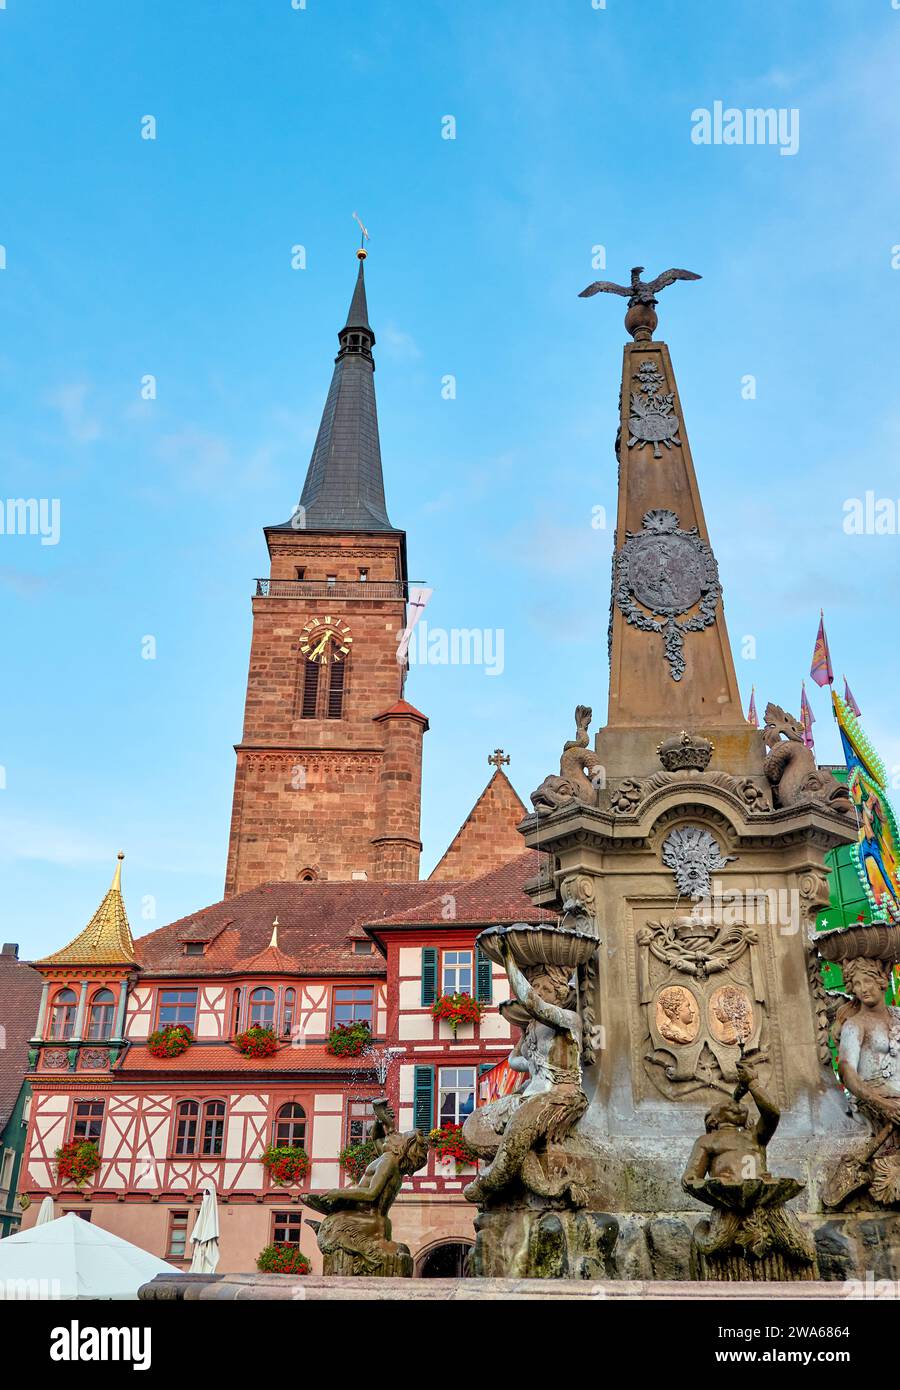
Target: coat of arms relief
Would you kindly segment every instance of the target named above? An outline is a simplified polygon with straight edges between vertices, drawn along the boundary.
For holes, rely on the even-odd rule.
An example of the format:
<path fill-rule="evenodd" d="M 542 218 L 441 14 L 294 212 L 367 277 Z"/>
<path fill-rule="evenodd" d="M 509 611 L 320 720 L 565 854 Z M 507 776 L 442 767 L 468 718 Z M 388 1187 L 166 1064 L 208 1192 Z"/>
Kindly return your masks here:
<path fill-rule="evenodd" d="M 722 1094 L 730 1094 L 737 1080 L 736 1065 L 742 1054 L 759 1065 L 769 1060 L 765 978 L 756 928 L 744 925 L 719 925 L 696 912 L 690 917 L 646 921 L 637 928 L 636 939 L 639 1050 L 643 1069 L 657 1091 L 670 1100 L 694 1099 L 709 1102 Z"/>

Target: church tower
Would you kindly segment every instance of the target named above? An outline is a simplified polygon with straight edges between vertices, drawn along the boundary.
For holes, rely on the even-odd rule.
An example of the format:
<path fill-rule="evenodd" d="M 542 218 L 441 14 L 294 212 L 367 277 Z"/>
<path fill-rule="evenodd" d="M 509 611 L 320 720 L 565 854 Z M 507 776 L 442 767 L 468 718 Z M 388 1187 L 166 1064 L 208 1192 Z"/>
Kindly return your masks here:
<path fill-rule="evenodd" d="M 287 522 L 264 528 L 271 563 L 269 578 L 257 580 L 244 726 L 237 761 L 225 894 L 229 896 L 269 880 L 416 880 L 419 868 L 422 739 L 428 720 L 402 698 L 406 666 L 397 660 L 398 640 L 405 626 L 408 585 L 405 532 L 392 526 L 386 508 L 374 385 L 374 333 L 369 323 L 364 270 L 366 252 L 360 249 L 358 275 L 318 433 L 299 504 Z"/>

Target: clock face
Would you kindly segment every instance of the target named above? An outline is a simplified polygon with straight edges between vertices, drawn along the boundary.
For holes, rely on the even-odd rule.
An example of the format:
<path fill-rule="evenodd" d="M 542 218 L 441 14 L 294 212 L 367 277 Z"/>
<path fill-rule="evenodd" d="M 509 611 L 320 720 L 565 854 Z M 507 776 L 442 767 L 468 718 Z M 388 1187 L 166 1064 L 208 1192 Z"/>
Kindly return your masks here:
<path fill-rule="evenodd" d="M 307 659 L 324 665 L 333 662 L 343 661 L 349 654 L 353 640 L 350 627 L 337 617 L 311 618 L 303 627 L 299 648 Z"/>

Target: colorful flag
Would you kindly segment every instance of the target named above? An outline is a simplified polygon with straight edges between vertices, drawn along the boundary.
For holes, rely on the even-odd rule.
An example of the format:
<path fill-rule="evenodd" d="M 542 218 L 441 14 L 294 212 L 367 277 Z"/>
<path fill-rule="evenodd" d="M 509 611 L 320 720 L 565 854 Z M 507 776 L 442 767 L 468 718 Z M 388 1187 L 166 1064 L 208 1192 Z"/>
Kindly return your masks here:
<path fill-rule="evenodd" d="M 833 685 L 834 678 L 827 638 L 824 627 L 824 614 L 820 609 L 820 623 L 815 643 L 811 666 L 810 675 L 820 687 L 826 684 Z"/>
<path fill-rule="evenodd" d="M 755 699 L 755 685 L 751 692 L 751 698 L 748 711 L 747 722 L 755 728 L 759 727 L 758 717 Z"/>
<path fill-rule="evenodd" d="M 857 704 L 848 684 L 846 677 L 843 677 L 845 689 L 844 696 L 844 700 L 849 709 L 857 718 L 861 717 L 861 711 Z"/>
<path fill-rule="evenodd" d="M 815 717 L 809 704 L 805 689 L 805 682 L 803 682 L 801 702 L 801 724 L 803 729 L 802 742 L 810 749 L 814 751 L 814 741 L 812 731 L 812 726 L 815 721 Z"/>

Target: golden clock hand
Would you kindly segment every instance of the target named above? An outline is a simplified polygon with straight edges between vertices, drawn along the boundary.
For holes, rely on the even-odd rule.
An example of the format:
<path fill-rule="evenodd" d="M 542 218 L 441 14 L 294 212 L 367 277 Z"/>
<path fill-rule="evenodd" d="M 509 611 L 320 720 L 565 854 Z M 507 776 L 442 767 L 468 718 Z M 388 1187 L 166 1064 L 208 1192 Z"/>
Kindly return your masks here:
<path fill-rule="evenodd" d="M 317 657 L 323 649 L 330 635 L 330 630 L 326 630 L 326 631 L 318 645 L 313 651 L 311 655 L 313 660 Z"/>

